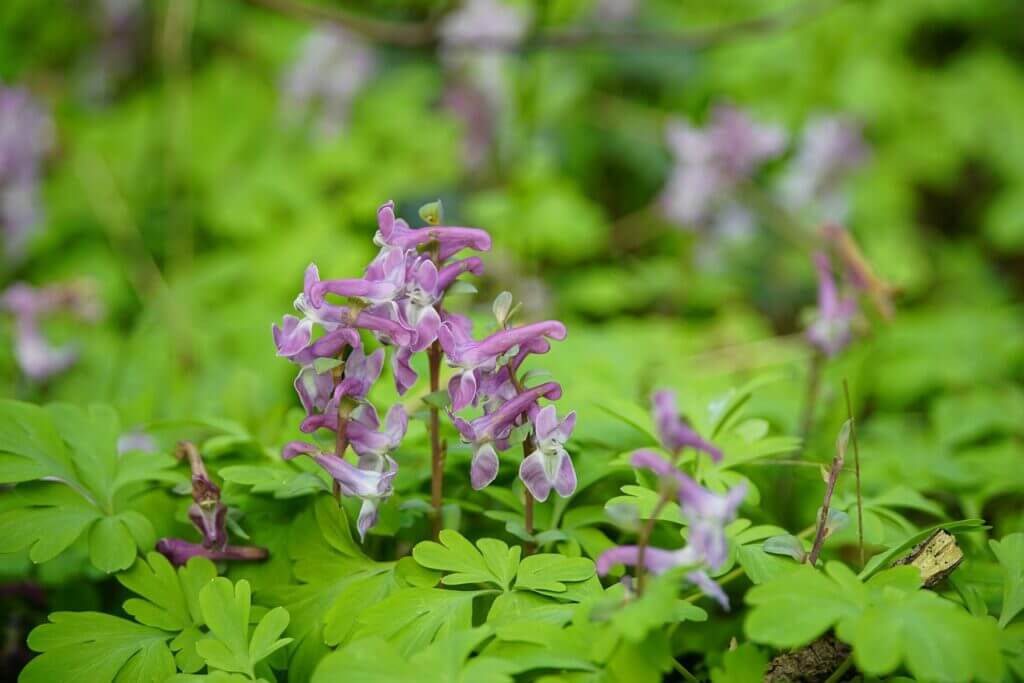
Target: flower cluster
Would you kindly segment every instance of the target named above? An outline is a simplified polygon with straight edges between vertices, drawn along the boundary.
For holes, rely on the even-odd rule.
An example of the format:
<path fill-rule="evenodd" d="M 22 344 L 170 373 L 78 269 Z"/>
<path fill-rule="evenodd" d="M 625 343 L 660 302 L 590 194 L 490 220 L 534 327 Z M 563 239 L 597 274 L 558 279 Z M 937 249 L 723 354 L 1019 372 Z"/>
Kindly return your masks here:
<path fill-rule="evenodd" d="M 299 440 L 285 445 L 282 457 L 310 456 L 333 478 L 340 493 L 363 500 L 357 526 L 361 537 L 376 523 L 378 504 L 392 494 L 397 465 L 391 454 L 405 435 L 408 418 L 400 403 L 389 410 L 382 431 L 376 409 L 366 398 L 385 366 L 385 348 L 367 354 L 358 331 L 365 331 L 390 348 L 390 366 L 398 394 L 403 395 L 419 380 L 411 362 L 414 354 L 428 351 L 438 365 L 443 358 L 454 371 L 448 384 L 449 413 L 462 438 L 474 448 L 470 478 L 475 489 L 484 488 L 496 478 L 499 452 L 513 445 L 513 430 L 527 439 L 527 452 L 519 474 L 534 497 L 543 502 L 553 489 L 565 497 L 576 489 L 576 476 L 564 445 L 573 430 L 574 412 L 559 421 L 554 406 L 540 407 L 539 400 L 560 398 L 562 388 L 554 381 L 527 388 L 518 372 L 528 355 L 548 352 L 551 340 L 565 339 L 567 329 L 557 320 L 511 327 L 511 295 L 503 295 L 495 306 L 500 330 L 482 339 L 473 339 L 471 320 L 443 308 L 444 297 L 462 274 L 482 274 L 482 261 L 476 256 L 457 258 L 462 250 L 488 251 L 492 242 L 487 232 L 473 228 L 441 225 L 441 204 L 429 205 L 420 211 L 429 225 L 415 229 L 396 216 L 391 201 L 378 210 L 378 230 L 373 240 L 381 249 L 360 278 L 321 280 L 315 264 L 307 268 L 303 290 L 294 302 L 300 317 L 290 315 L 272 329 L 277 351 L 299 367 L 294 387 L 307 414 L 300 427 L 307 434 L 324 428 L 336 433 L 333 453 Z M 483 413 L 468 420 L 456 414 L 472 406 Z M 343 456 L 350 445 L 359 458 L 355 465 Z M 328 296 L 345 298 L 345 303 L 333 303 Z"/>
<path fill-rule="evenodd" d="M 90 284 L 84 280 L 36 288 L 23 282 L 12 283 L 0 296 L 0 309 L 12 315 L 14 320 L 14 349 L 15 359 L 25 376 L 35 381 L 44 381 L 66 370 L 74 364 L 78 356 L 78 351 L 74 344 L 57 347 L 53 346 L 42 333 L 42 321 L 47 317 L 58 313 L 65 312 L 85 321 L 95 321 L 101 316 L 102 308 Z"/>
<path fill-rule="evenodd" d="M 858 310 L 856 298 L 852 296 L 840 296 L 832 269 L 830 257 L 824 252 L 818 252 L 813 255 L 818 279 L 818 303 L 814 318 L 806 333 L 807 339 L 815 348 L 827 357 L 835 357 L 848 346 L 852 338 L 853 322 Z"/>
<path fill-rule="evenodd" d="M 40 223 L 41 217 L 38 194 L 43 159 L 53 145 L 53 127 L 50 117 L 25 89 L 17 87 L 5 87 L 0 83 L 0 229 L 3 233 L 4 255 L 8 260 L 20 258 L 33 228 Z"/>
<path fill-rule="evenodd" d="M 188 442 L 181 442 L 175 454 L 180 459 L 188 459 L 190 465 L 193 502 L 188 511 L 189 520 L 202 537 L 202 541 L 198 544 L 175 538 L 162 538 L 155 547 L 175 565 L 184 565 L 193 557 L 203 557 L 213 560 L 232 560 L 251 561 L 264 559 L 269 555 L 266 549 L 253 546 L 233 546 L 228 544 L 227 522 L 228 508 L 221 500 L 221 490 L 209 477 L 200 454 L 194 445 Z"/>
<path fill-rule="evenodd" d="M 675 495 L 688 525 L 688 542 L 683 548 L 675 550 L 651 548 L 629 545 L 609 549 L 598 558 L 597 567 L 600 574 L 607 574 L 615 564 L 636 565 L 642 561 L 646 571 L 657 575 L 674 567 L 688 567 L 686 579 L 728 608 L 728 597 L 704 568 L 717 571 L 727 560 L 728 549 L 724 526 L 735 518 L 737 510 L 746 494 L 746 484 L 741 484 L 722 494 L 715 494 L 703 488 L 677 468 L 675 461 L 683 448 L 692 448 L 707 455 L 717 462 L 723 457 L 721 451 L 699 436 L 678 414 L 674 394 L 668 391 L 658 391 L 653 397 L 653 410 L 661 444 L 672 456 L 671 462 L 652 450 L 640 450 L 633 454 L 631 461 L 633 467 L 652 470 L 660 477 L 662 492 Z"/>
<path fill-rule="evenodd" d="M 372 47 L 360 37 L 336 25 L 316 27 L 302 43 L 298 57 L 283 77 L 282 86 L 284 115 L 288 119 L 313 115 L 317 132 L 325 136 L 335 135 L 346 126 L 353 97 L 364 87 L 376 68 L 376 60 Z"/>
<path fill-rule="evenodd" d="M 382 430 L 377 410 L 366 398 L 381 374 L 385 360 L 384 347 L 367 354 L 359 330 L 369 332 L 379 343 L 392 347 L 391 366 L 398 393 L 403 394 L 419 379 L 411 364 L 412 354 L 426 350 L 436 341 L 442 324 L 440 305 L 446 292 L 462 273 L 481 273 L 481 261 L 476 257 L 452 259 L 462 249 L 489 250 L 491 241 L 486 232 L 471 228 L 431 225 L 416 230 L 395 216 L 393 202 L 378 209 L 378 230 L 374 239 L 381 249 L 360 278 L 321 280 L 316 265 L 307 267 L 303 290 L 295 300 L 295 307 L 302 317 L 286 316 L 281 326 L 272 326 L 277 352 L 300 367 L 294 386 L 306 413 L 300 429 L 308 434 L 324 428 L 335 433 L 335 451 L 326 452 L 316 446 L 299 441 L 286 444 L 282 455 L 287 459 L 307 454 L 331 476 L 340 492 L 363 500 L 357 526 L 361 537 L 376 523 L 379 503 L 391 495 L 398 464 L 390 455 L 406 434 L 408 418 L 400 403 L 388 410 Z M 345 460 L 345 452 L 350 445 L 358 457 L 357 465 Z M 344 305 L 329 302 L 328 295 L 346 298 Z M 324 334 L 314 339 L 317 326 Z"/>

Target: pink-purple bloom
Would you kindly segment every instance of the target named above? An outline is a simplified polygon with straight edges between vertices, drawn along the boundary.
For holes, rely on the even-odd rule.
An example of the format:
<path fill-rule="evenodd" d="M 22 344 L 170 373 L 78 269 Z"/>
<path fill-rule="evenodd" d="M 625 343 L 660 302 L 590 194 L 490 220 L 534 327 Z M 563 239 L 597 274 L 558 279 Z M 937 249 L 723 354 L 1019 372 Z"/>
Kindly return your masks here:
<path fill-rule="evenodd" d="M 14 318 L 14 357 L 25 376 L 38 382 L 47 380 L 71 367 L 78 358 L 77 345 L 70 344 L 59 347 L 53 345 L 43 333 L 42 324 L 46 318 L 59 313 L 67 313 L 81 320 L 92 322 L 100 317 L 102 308 L 91 287 L 85 282 L 59 283 L 37 288 L 21 281 L 13 284 L 0 294 L 0 310 L 9 313 Z"/>
<path fill-rule="evenodd" d="M 179 457 L 187 457 L 192 473 L 191 477 L 193 502 L 188 510 L 188 518 L 202 537 L 199 545 L 182 539 L 164 538 L 157 543 L 156 549 L 165 555 L 174 565 L 183 565 L 192 557 L 200 556 L 213 560 L 261 560 L 268 556 L 266 549 L 253 546 L 232 546 L 228 544 L 227 519 L 228 507 L 221 501 L 221 489 L 210 479 L 198 450 L 191 443 L 181 443 L 178 451 Z"/>
<path fill-rule="evenodd" d="M 829 258 L 825 253 L 820 252 L 813 255 L 818 278 L 818 306 L 814 320 L 807 331 L 807 340 L 822 353 L 829 357 L 835 356 L 847 347 L 851 340 L 853 320 L 857 312 L 856 298 L 850 297 L 840 297 Z"/>
<path fill-rule="evenodd" d="M 54 145 L 54 131 L 52 122 L 48 114 L 26 89 L 18 87 L 7 87 L 0 83 L 0 231 L 3 235 L 3 256 L 10 261 L 22 256 L 32 232 L 41 222 L 42 212 L 38 195 L 44 158 Z"/>
<path fill-rule="evenodd" d="M 661 206 L 667 218 L 687 229 L 706 228 L 720 233 L 727 226 L 729 231 L 736 232 L 741 210 L 745 212 L 731 196 L 737 187 L 751 178 L 761 164 L 781 154 L 785 145 L 785 136 L 780 128 L 756 123 L 746 113 L 732 106 L 721 105 L 714 108 L 709 123 L 701 130 L 681 121 L 670 122 L 667 132 L 667 141 L 675 160 L 675 165 L 661 196 Z M 716 226 L 723 217 L 728 219 L 725 224 Z"/>
<path fill-rule="evenodd" d="M 664 448 L 671 453 L 677 453 L 684 448 L 692 448 L 706 453 L 716 462 L 720 461 L 723 456 L 721 450 L 699 436 L 695 430 L 681 418 L 677 407 L 675 392 L 668 390 L 661 390 L 654 393 L 652 400 L 654 417 L 659 437 Z"/>
<path fill-rule="evenodd" d="M 535 499 L 542 502 L 546 500 L 553 488 L 560 496 L 567 497 L 575 491 L 577 484 L 576 474 L 570 457 L 564 446 L 574 428 L 576 416 L 575 411 L 570 412 L 562 421 L 558 420 L 555 406 L 549 405 L 537 412 L 533 419 L 535 450 L 522 461 L 519 472 L 520 478 Z"/>
<path fill-rule="evenodd" d="M 851 172 L 864 162 L 867 156 L 867 146 L 864 141 L 859 123 L 844 116 L 819 116 L 808 122 L 804 129 L 796 155 L 789 163 L 779 185 L 780 196 L 784 204 L 793 210 L 816 209 L 818 220 L 845 221 L 848 208 L 846 198 L 841 190 L 843 182 Z"/>

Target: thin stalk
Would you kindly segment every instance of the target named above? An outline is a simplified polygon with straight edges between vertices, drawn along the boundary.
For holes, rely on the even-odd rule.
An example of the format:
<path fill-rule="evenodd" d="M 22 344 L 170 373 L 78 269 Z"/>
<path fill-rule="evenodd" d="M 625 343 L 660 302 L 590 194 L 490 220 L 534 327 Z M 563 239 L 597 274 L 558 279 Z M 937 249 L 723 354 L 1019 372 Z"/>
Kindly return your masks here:
<path fill-rule="evenodd" d="M 337 458 L 343 459 L 348 447 L 347 425 L 349 412 L 343 400 L 339 401 L 338 412 L 338 427 L 336 432 L 335 447 L 335 454 Z M 332 374 L 335 384 L 341 382 L 345 363 L 343 358 L 342 363 L 334 369 Z M 340 506 L 341 498 L 341 490 L 340 483 L 335 479 L 332 483 L 332 492 Z"/>
<path fill-rule="evenodd" d="M 684 679 L 690 683 L 700 683 L 700 679 L 699 679 L 677 660 L 673 658 L 672 661 L 673 667 Z"/>
<path fill-rule="evenodd" d="M 815 566 L 827 534 L 827 524 L 831 500 L 838 477 L 843 467 L 843 457 L 840 451 L 833 459 L 826 484 L 826 489 L 815 536 L 811 551 L 808 556 L 807 561 L 811 566 Z"/>
<path fill-rule="evenodd" d="M 853 664 L 852 655 L 849 655 L 843 662 L 826 680 L 825 683 L 838 683 L 852 666 Z"/>
<path fill-rule="evenodd" d="M 442 521 L 442 508 L 444 457 L 440 436 L 440 429 L 439 408 L 432 404 L 429 409 L 430 415 L 429 425 L 431 452 L 431 503 L 433 511 L 433 538 L 437 538 L 441 529 Z M 440 384 L 440 371 L 442 352 L 439 342 L 435 340 L 428 349 L 429 379 L 431 393 L 438 391 Z"/>
<path fill-rule="evenodd" d="M 858 525 L 858 544 L 860 564 L 862 568 L 865 564 L 865 557 L 863 527 L 863 503 L 861 487 L 861 480 L 859 450 L 851 400 L 847 381 L 844 377 L 843 386 L 850 427 L 850 437 L 852 442 L 854 454 L 856 490 Z"/>
<path fill-rule="evenodd" d="M 638 596 L 642 595 L 644 591 L 646 579 L 645 562 L 646 551 L 655 525 L 661 512 L 669 501 L 670 496 L 668 491 L 663 491 L 655 507 L 651 516 L 646 521 L 642 528 L 638 539 L 636 573 L 637 593 Z"/>
<path fill-rule="evenodd" d="M 526 488 L 525 492 L 524 509 L 524 523 L 527 533 L 532 536 L 534 532 L 534 505 L 535 501 L 530 491 Z M 523 455 L 524 459 L 532 453 L 534 446 L 532 436 L 527 436 L 523 443 Z M 527 542 L 524 547 L 524 555 L 531 555 L 535 550 L 535 544 L 532 542 Z"/>
<path fill-rule="evenodd" d="M 808 378 L 805 393 L 804 407 L 800 425 L 801 453 L 805 450 L 813 426 L 820 389 L 821 378 L 825 357 L 821 351 L 815 348 L 812 353 L 809 363 Z"/>

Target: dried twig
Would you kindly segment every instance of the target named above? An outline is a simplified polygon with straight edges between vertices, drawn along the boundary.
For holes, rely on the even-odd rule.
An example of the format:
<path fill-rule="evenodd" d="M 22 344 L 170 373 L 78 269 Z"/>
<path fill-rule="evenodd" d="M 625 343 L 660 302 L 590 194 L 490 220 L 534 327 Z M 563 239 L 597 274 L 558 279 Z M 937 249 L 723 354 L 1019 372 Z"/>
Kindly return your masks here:
<path fill-rule="evenodd" d="M 476 42 L 460 45 L 458 49 L 512 51 L 531 50 L 620 49 L 639 50 L 690 50 L 707 48 L 743 36 L 773 32 L 795 26 L 838 4 L 838 0 L 813 0 L 797 3 L 778 12 L 725 25 L 684 32 L 651 31 L 636 29 L 608 29 L 601 27 L 576 27 L 538 30 L 521 44 L 482 39 Z M 438 16 L 426 21 L 397 21 L 376 19 L 335 7 L 309 3 L 302 0 L 245 0 L 251 4 L 299 19 L 335 24 L 378 43 L 410 48 L 434 46 L 439 41 Z"/>
<path fill-rule="evenodd" d="M 826 489 L 818 521 L 817 529 L 811 550 L 807 558 L 808 563 L 814 566 L 820 554 L 824 542 L 828 534 L 828 523 L 830 504 L 838 477 L 843 468 L 845 457 L 845 451 L 851 425 L 848 420 L 844 425 L 837 440 L 836 449 L 836 454 L 833 459 L 826 481 Z"/>

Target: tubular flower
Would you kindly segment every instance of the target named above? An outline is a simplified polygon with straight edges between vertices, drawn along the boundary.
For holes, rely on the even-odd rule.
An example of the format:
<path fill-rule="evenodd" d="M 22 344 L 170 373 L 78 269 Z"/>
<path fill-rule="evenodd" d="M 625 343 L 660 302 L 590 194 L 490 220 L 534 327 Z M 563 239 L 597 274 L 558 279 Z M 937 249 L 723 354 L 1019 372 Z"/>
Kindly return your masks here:
<path fill-rule="evenodd" d="M 818 307 L 815 319 L 807 331 L 807 340 L 829 358 L 837 355 L 847 347 L 852 339 L 852 324 L 857 312 L 857 304 L 854 298 L 840 298 L 838 292 L 828 256 L 820 252 L 815 254 L 814 259 L 818 277 Z"/>
<path fill-rule="evenodd" d="M 819 116 L 808 122 L 804 129 L 798 151 L 783 175 L 779 187 L 781 199 L 791 209 L 798 210 L 810 207 L 818 209 L 819 220 L 844 221 L 847 213 L 847 202 L 840 190 L 843 182 L 851 172 L 864 162 L 868 151 L 862 135 L 861 127 L 856 121 L 840 116 Z"/>
<path fill-rule="evenodd" d="M 313 445 L 299 441 L 287 443 L 282 452 L 284 459 L 289 460 L 301 455 L 308 455 L 338 483 L 343 494 L 360 498 L 362 503 L 357 523 L 358 532 L 362 540 L 367 532 L 376 523 L 379 503 L 389 497 L 393 492 L 393 480 L 397 472 L 397 463 L 389 456 L 385 455 L 377 459 L 365 461 L 366 467 L 353 465 L 343 458 L 322 451 Z"/>
<path fill-rule="evenodd" d="M 523 391 L 494 410 L 468 422 L 463 419 L 453 415 L 452 419 L 465 442 L 473 445 L 473 457 L 471 463 L 471 481 L 473 488 L 478 490 L 487 486 L 496 478 L 499 464 L 496 449 L 504 450 L 507 446 L 507 438 L 518 420 L 525 414 L 536 408 L 536 403 L 541 397 L 556 401 L 561 395 L 561 387 L 556 383 L 550 382 Z"/>
<path fill-rule="evenodd" d="M 552 404 L 538 411 L 533 420 L 536 449 L 522 461 L 519 472 L 520 478 L 535 499 L 542 502 L 547 499 L 553 487 L 561 497 L 567 497 L 574 493 L 577 485 L 576 473 L 569 455 L 564 446 L 574 428 L 576 416 L 575 411 L 570 412 L 561 422 L 558 421 L 556 409 Z"/>
<path fill-rule="evenodd" d="M 491 238 L 487 232 L 476 228 L 444 226 L 429 226 L 413 230 L 403 219 L 394 217 L 394 202 L 388 202 L 378 209 L 378 230 L 374 239 L 378 245 L 396 247 L 407 250 L 425 247 L 433 243 L 437 245 L 439 260 L 444 261 L 462 250 L 468 248 L 478 251 L 489 251 L 491 247 Z"/>
<path fill-rule="evenodd" d="M 691 544 L 674 551 L 650 547 L 646 548 L 644 554 L 644 564 L 645 570 L 656 576 L 676 567 L 699 567 L 702 562 L 700 554 Z M 637 566 L 639 557 L 639 547 L 634 545 L 625 545 L 612 548 L 601 554 L 596 563 L 597 572 L 601 575 L 607 575 L 614 565 L 620 564 L 630 566 Z M 685 578 L 705 594 L 719 602 L 727 611 L 730 606 L 728 597 L 719 585 L 702 569 L 695 569 L 685 574 Z"/>
<path fill-rule="evenodd" d="M 659 437 L 664 448 L 670 452 L 677 453 L 682 449 L 688 447 L 708 454 L 715 462 L 719 462 L 723 456 L 721 450 L 699 436 L 696 431 L 681 419 L 677 407 L 675 393 L 669 390 L 661 390 L 654 393 L 652 399 L 654 417 Z"/>
<path fill-rule="evenodd" d="M 213 560 L 262 560 L 268 556 L 266 549 L 252 546 L 228 546 L 227 519 L 228 508 L 221 500 L 221 490 L 209 477 L 199 452 L 192 443 L 181 442 L 176 457 L 188 459 L 192 473 L 191 477 L 193 502 L 188 511 L 188 517 L 202 537 L 201 544 L 195 544 L 181 539 L 165 538 L 158 542 L 156 548 L 175 565 L 185 564 L 191 557 L 201 556 Z"/>

